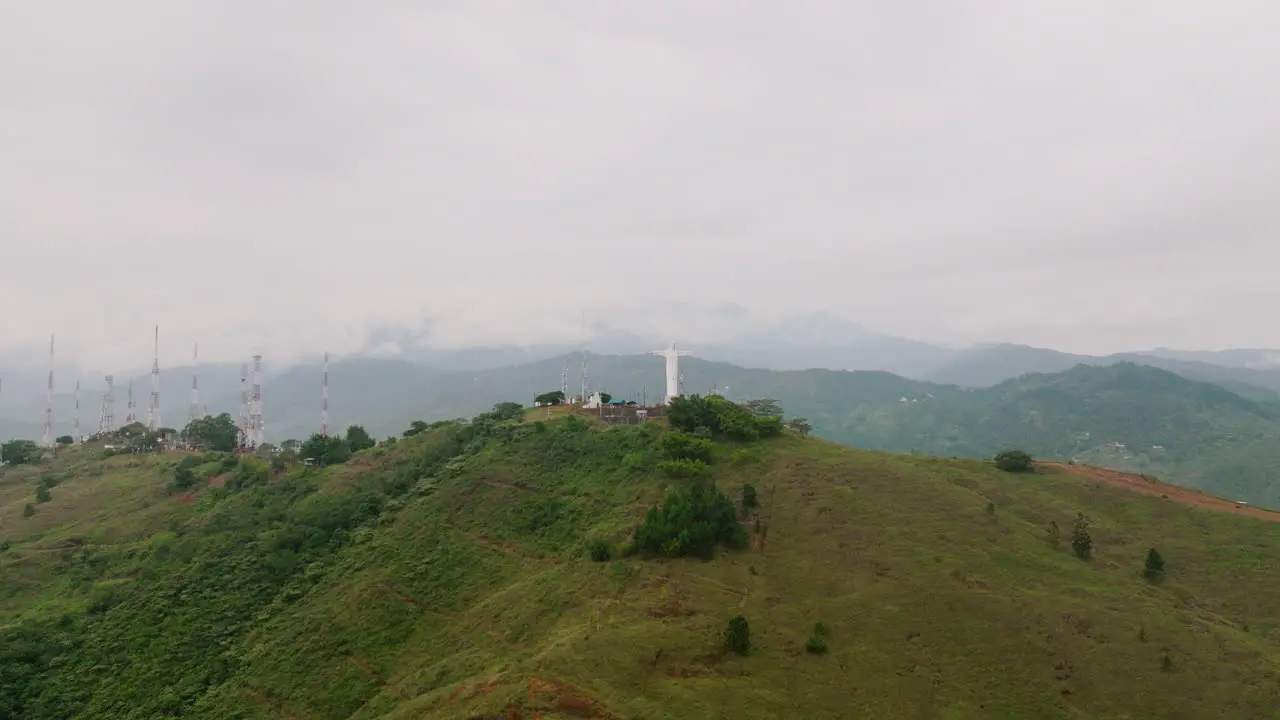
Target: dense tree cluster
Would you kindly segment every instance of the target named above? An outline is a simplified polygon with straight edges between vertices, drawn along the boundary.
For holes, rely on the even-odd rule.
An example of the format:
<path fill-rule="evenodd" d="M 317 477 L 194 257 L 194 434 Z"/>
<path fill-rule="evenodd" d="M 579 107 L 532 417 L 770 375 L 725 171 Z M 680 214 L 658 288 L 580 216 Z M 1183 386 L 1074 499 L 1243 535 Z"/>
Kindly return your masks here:
<path fill-rule="evenodd" d="M 0 447 L 0 459 L 11 465 L 19 465 L 35 462 L 41 455 L 41 450 L 35 442 L 28 440 L 16 439 L 3 443 Z"/>
<path fill-rule="evenodd" d="M 667 409 L 667 418 L 673 428 L 696 435 L 706 435 L 740 441 L 748 441 L 781 435 L 783 430 L 783 424 L 779 416 L 756 416 L 751 411 L 720 396 L 712 395 L 707 396 L 689 395 L 672 399 Z"/>
<path fill-rule="evenodd" d="M 696 477 L 689 487 L 671 491 L 662 505 L 650 509 L 643 524 L 636 528 L 633 538 L 633 549 L 639 552 L 674 557 L 693 555 L 706 558 L 713 555 L 717 545 L 723 544 L 733 548 L 745 548 L 749 540 L 745 529 L 739 524 L 734 504 L 708 479 Z"/>

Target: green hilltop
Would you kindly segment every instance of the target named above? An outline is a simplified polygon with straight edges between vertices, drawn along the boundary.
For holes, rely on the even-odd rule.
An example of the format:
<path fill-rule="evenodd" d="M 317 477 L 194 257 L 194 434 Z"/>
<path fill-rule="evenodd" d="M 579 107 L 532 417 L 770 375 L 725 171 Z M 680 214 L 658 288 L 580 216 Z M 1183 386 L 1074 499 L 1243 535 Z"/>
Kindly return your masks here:
<path fill-rule="evenodd" d="M 506 404 L 466 422 L 441 422 L 326 467 L 307 467 L 287 453 L 269 460 L 218 453 L 106 454 L 93 445 L 61 449 L 51 462 L 0 470 L 0 714 L 29 720 L 178 717 L 222 719 L 939 717 L 978 718 L 1268 717 L 1280 703 L 1280 525 L 1088 484 L 1050 470 L 1008 474 L 983 461 L 900 456 L 856 450 L 797 435 L 722 400 L 691 400 L 664 422 L 612 427 L 559 408 L 524 411 Z M 1073 519 L 1087 515 L 1091 559 L 1073 554 Z M 1161 572 L 1142 573 L 1152 548 L 1165 560 Z"/>
<path fill-rule="evenodd" d="M 1145 365 L 1118 363 L 1101 366 L 1079 365 L 1063 372 L 1025 375 L 987 388 L 967 388 L 916 381 L 885 372 L 814 370 L 783 372 L 689 359 L 681 364 L 688 392 L 706 393 L 718 388 L 733 399 L 774 398 L 789 415 L 808 418 L 817 436 L 846 445 L 891 452 L 986 458 L 1012 444 L 1039 457 L 1083 462 L 1150 475 L 1253 504 L 1280 508 L 1280 455 L 1273 451 L 1280 442 L 1280 403 L 1245 397 L 1228 388 Z M 521 366 L 439 375 L 396 361 L 355 361 L 333 366 L 333 414 L 362 423 L 379 438 L 397 432 L 420 414 L 430 421 L 469 416 L 506 399 L 526 399 L 558 386 L 565 363 L 576 369 L 581 358 L 560 358 Z M 592 355 L 588 357 L 592 384 L 619 397 L 654 400 L 661 371 L 660 358 Z M 303 438 L 315 429 L 315 377 L 301 372 L 277 379 L 271 390 L 271 426 Z"/>

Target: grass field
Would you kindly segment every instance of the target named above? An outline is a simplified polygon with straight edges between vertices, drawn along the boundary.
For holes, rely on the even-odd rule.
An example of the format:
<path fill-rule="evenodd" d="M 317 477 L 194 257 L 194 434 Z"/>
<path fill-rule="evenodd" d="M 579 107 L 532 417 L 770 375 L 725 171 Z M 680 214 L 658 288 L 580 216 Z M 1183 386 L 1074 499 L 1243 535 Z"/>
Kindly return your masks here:
<path fill-rule="evenodd" d="M 1280 524 L 1172 503 L 1048 470 L 1043 474 L 1007 475 L 982 462 L 867 453 L 793 435 L 744 445 L 717 443 L 712 473 L 718 487 L 736 501 L 745 482 L 759 490 L 759 523 L 744 514 L 750 548 L 718 551 L 711 561 L 624 556 L 631 531 L 669 487 L 682 484 L 655 471 L 657 427 L 608 430 L 557 418 L 540 429 L 468 448 L 450 427 L 358 455 L 346 466 L 294 473 L 263 486 L 203 490 L 192 503 L 166 493 L 174 457 L 91 458 L 89 451 L 70 451 L 50 468 L 11 470 L 0 476 L 0 537 L 10 541 L 0 565 L 0 621 L 76 651 L 39 669 L 39 692 L 26 699 L 24 718 L 58 717 L 343 718 L 1270 718 L 1280 706 Z M 749 619 L 752 651 L 746 657 L 725 653 L 720 633 L 736 613 Z M 1095 556 L 1077 560 L 1070 548 L 1071 521 L 1080 510 L 1090 517 Z M 21 517 L 41 473 L 65 474 L 33 518 Z M 1154 546 L 1169 563 L 1158 585 L 1140 577 L 1144 555 Z M 616 560 L 592 563 L 586 551 L 592 539 L 612 544 Z M 805 651 L 819 621 L 826 629 L 824 655 Z M 1048 538 L 1051 520 L 1063 530 L 1058 548 Z"/>

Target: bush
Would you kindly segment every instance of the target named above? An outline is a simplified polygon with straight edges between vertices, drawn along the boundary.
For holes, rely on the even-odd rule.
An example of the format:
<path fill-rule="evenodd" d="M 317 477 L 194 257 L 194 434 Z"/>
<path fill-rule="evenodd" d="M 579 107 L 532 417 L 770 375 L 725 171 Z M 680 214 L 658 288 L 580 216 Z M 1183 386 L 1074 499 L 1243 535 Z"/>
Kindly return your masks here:
<path fill-rule="evenodd" d="M 623 470 L 629 472 L 635 472 L 644 469 L 647 464 L 648 460 L 647 456 L 641 452 L 628 452 L 621 458 L 620 465 Z"/>
<path fill-rule="evenodd" d="M 668 433 L 662 438 L 661 447 L 667 458 L 673 460 L 695 460 L 708 464 L 712 462 L 713 443 L 708 440 L 698 438 L 680 431 L 673 431 Z"/>
<path fill-rule="evenodd" d="M 1149 582 L 1156 583 L 1163 579 L 1165 570 L 1165 562 L 1160 554 L 1155 548 L 1151 548 L 1148 553 L 1144 564 L 1143 575 Z"/>
<path fill-rule="evenodd" d="M 1034 468 L 1034 462 L 1032 456 L 1024 451 L 1013 449 L 1009 449 L 999 453 L 994 457 L 994 461 L 997 468 L 1006 472 L 1017 473 L 1031 472 Z"/>
<path fill-rule="evenodd" d="M 706 478 L 710 472 L 710 468 L 705 462 L 698 460 L 678 459 L 680 460 L 663 460 L 658 463 L 658 469 L 671 478 L 683 479 Z"/>
<path fill-rule="evenodd" d="M 1091 559 L 1093 550 L 1093 543 L 1089 530 L 1089 524 L 1087 518 L 1081 513 L 1077 513 L 1077 516 L 1073 523 L 1072 540 L 1072 548 L 1077 557 L 1083 560 L 1087 560 Z"/>
<path fill-rule="evenodd" d="M 595 540 L 590 543 L 589 550 L 589 555 L 592 561 L 599 562 L 604 562 L 609 561 L 612 557 L 612 551 L 610 545 L 602 540 Z"/>
<path fill-rule="evenodd" d="M 750 630 L 748 621 L 741 615 L 737 615 L 730 619 L 726 628 L 723 633 L 724 642 L 726 649 L 740 655 L 748 654 L 750 647 Z"/>
<path fill-rule="evenodd" d="M 200 479 L 190 468 L 179 465 L 169 485 L 170 490 L 174 492 L 180 492 L 188 489 L 199 483 Z"/>
<path fill-rule="evenodd" d="M 42 483 L 37 488 L 35 498 L 37 503 L 46 503 L 52 500 L 52 496 L 48 487 Z"/>
<path fill-rule="evenodd" d="M 822 637 L 816 635 L 809 637 L 805 644 L 806 651 L 812 654 L 821 655 L 826 653 L 828 649 L 826 640 Z"/>
<path fill-rule="evenodd" d="M 758 503 L 756 490 L 752 484 L 744 484 L 742 490 L 742 504 L 745 509 L 750 509 L 756 507 Z"/>
<path fill-rule="evenodd" d="M 30 518 L 36 514 L 36 509 L 34 505 L 28 502 L 24 507 L 23 512 L 23 518 Z"/>
<path fill-rule="evenodd" d="M 821 637 L 826 637 L 829 633 L 829 627 L 822 621 L 817 621 L 813 624 L 812 631 L 814 636 Z"/>

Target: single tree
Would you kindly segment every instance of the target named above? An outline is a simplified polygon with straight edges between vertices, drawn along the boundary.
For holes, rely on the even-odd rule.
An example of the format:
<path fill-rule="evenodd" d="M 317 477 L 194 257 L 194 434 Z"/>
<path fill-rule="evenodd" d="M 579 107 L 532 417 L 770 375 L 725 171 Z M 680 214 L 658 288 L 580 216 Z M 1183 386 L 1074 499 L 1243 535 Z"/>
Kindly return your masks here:
<path fill-rule="evenodd" d="M 1051 546 L 1056 549 L 1060 546 L 1060 529 L 1056 521 L 1050 521 L 1050 522 L 1047 532 L 1047 539 Z"/>
<path fill-rule="evenodd" d="M 37 503 L 46 503 L 52 500 L 51 490 L 44 484 L 42 482 L 37 488 L 35 499 Z"/>
<path fill-rule="evenodd" d="M 301 445 L 301 441 L 294 439 L 289 439 L 281 442 L 281 449 L 284 451 L 292 451 L 296 453 L 299 449 Z"/>
<path fill-rule="evenodd" d="M 793 418 L 787 422 L 786 426 L 790 431 L 802 437 L 807 436 L 812 430 L 812 425 L 804 418 Z"/>
<path fill-rule="evenodd" d="M 535 404 L 546 405 L 558 405 L 564 403 L 566 399 L 565 393 L 561 390 L 556 390 L 538 395 L 534 398 Z"/>
<path fill-rule="evenodd" d="M 28 502 L 24 507 L 23 512 L 23 518 L 30 518 L 36 514 L 36 509 L 34 505 Z"/>
<path fill-rule="evenodd" d="M 750 509 L 756 507 L 758 502 L 756 489 L 750 484 L 744 484 L 742 490 L 742 504 L 745 509 Z"/>
<path fill-rule="evenodd" d="M 604 392 L 599 392 L 601 402 L 607 404 L 612 401 L 613 397 L 610 393 Z"/>
<path fill-rule="evenodd" d="M 736 615 L 729 620 L 723 635 L 726 648 L 730 651 L 740 655 L 748 654 L 750 647 L 750 631 L 747 619 L 741 615 Z"/>
<path fill-rule="evenodd" d="M 1144 563 L 1143 576 L 1150 582 L 1158 582 L 1164 577 L 1165 567 L 1165 562 L 1163 558 L 1155 548 L 1151 548 L 1148 552 Z"/>
<path fill-rule="evenodd" d="M 230 452 L 235 450 L 238 443 L 238 428 L 229 413 L 224 413 L 214 416 L 208 416 L 194 420 L 187 425 L 181 433 L 182 438 L 188 443 L 207 450 L 222 452 Z"/>
<path fill-rule="evenodd" d="M 780 404 L 777 400 L 769 398 L 747 400 L 742 406 L 752 414 L 758 417 L 773 417 L 780 418 L 784 415 Z"/>
<path fill-rule="evenodd" d="M 1092 558 L 1094 546 L 1089 530 L 1089 523 L 1087 518 L 1083 514 L 1078 512 L 1073 524 L 1072 537 L 1072 548 L 1077 557 L 1083 560 L 1088 560 Z"/>
<path fill-rule="evenodd" d="M 1007 472 L 1016 473 L 1031 472 L 1034 468 L 1034 462 L 1032 456 L 1024 451 L 1015 449 L 1008 449 L 997 454 L 994 458 L 996 467 Z"/>
<path fill-rule="evenodd" d="M 412 422 L 407 430 L 402 433 L 403 437 L 413 437 L 427 430 L 429 426 L 425 421 L 417 420 Z"/>
<path fill-rule="evenodd" d="M 352 453 L 358 452 L 375 446 L 376 442 L 362 426 L 358 425 L 352 425 L 347 428 L 345 442 Z"/>
<path fill-rule="evenodd" d="M 64 435 L 57 437 L 55 442 L 60 446 L 68 446 L 74 443 L 74 438 L 70 435 Z"/>

